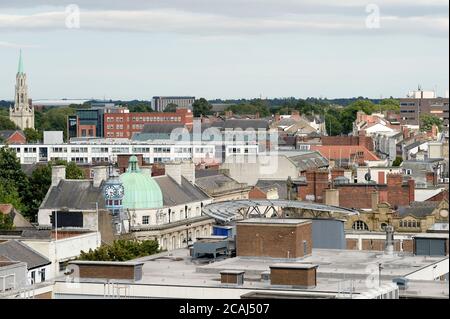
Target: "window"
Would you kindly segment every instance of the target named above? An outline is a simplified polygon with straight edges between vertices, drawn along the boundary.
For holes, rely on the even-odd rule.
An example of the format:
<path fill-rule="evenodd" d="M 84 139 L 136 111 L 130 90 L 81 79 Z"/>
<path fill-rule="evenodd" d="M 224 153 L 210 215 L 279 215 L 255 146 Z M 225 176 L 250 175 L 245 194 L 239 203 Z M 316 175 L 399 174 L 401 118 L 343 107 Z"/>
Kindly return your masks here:
<path fill-rule="evenodd" d="M 41 282 L 44 282 L 46 280 L 45 275 L 45 268 L 44 268 L 42 269 L 41 269 L 40 274 L 41 276 L 40 275 Z"/>
<path fill-rule="evenodd" d="M 385 231 L 385 229 L 387 225 L 386 223 L 381 223 L 380 227 L 382 231 Z"/>
<path fill-rule="evenodd" d="M 34 284 L 35 282 L 35 271 L 32 271 L 31 274 L 31 284 Z"/>
<path fill-rule="evenodd" d="M 147 225 L 149 224 L 149 217 L 151 216 L 143 216 L 142 219 L 142 224 Z"/>
<path fill-rule="evenodd" d="M 368 231 L 369 229 L 366 223 L 360 220 L 356 221 L 355 221 L 352 226 L 352 229 L 357 230 L 361 230 Z"/>

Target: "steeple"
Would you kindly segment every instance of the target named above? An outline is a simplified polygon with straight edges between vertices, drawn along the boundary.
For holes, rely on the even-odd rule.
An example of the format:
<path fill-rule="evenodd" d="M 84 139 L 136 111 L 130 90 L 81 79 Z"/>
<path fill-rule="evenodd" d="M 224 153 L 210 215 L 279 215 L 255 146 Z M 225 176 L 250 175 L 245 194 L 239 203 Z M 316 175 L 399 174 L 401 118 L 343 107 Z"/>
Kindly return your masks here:
<path fill-rule="evenodd" d="M 23 74 L 24 72 L 23 64 L 22 55 L 22 51 L 20 50 L 19 60 L 18 69 L 18 74 Z"/>

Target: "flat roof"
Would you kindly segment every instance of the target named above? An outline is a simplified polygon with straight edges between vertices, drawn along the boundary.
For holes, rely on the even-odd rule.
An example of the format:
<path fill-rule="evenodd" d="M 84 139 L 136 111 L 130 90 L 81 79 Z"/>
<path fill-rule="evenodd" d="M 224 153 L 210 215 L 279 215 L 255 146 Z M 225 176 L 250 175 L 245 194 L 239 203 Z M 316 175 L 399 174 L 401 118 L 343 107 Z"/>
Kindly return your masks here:
<path fill-rule="evenodd" d="M 316 268 L 320 266 L 316 264 L 309 264 L 291 263 L 278 263 L 268 266 L 271 268 L 280 268 L 303 269 L 307 269 Z"/>
<path fill-rule="evenodd" d="M 77 260 L 73 261 L 70 261 L 69 264 L 88 265 L 93 265 L 112 266 L 133 266 L 141 265 L 145 264 L 142 262 L 128 261 L 124 262 L 116 261 L 88 261 Z"/>
<path fill-rule="evenodd" d="M 383 252 L 344 250 L 320 249 L 313 249 L 312 255 L 299 260 L 294 260 L 290 262 L 268 258 L 230 258 L 218 257 L 214 263 L 211 259 L 191 258 L 188 249 L 183 248 L 140 258 L 135 260 L 143 263 L 142 274 L 142 279 L 132 284 L 142 286 L 161 286 L 177 288 L 202 288 L 238 289 L 250 292 L 260 291 L 304 293 L 308 295 L 319 293 L 323 295 L 327 294 L 334 296 L 345 287 L 349 287 L 352 280 L 355 294 L 366 292 L 367 269 L 371 267 L 378 269 L 378 264 L 382 262 L 383 268 L 381 278 L 383 283 L 391 283 L 393 278 L 401 277 L 412 272 L 442 260 L 449 257 L 438 257 L 403 255 L 383 256 Z M 269 281 L 261 280 L 261 274 L 270 271 L 270 266 L 278 263 L 299 264 L 317 264 L 317 287 L 306 289 L 287 287 L 272 287 Z M 246 279 L 243 284 L 236 287 L 230 287 L 220 283 L 220 271 L 230 271 L 245 272 Z M 445 290 L 441 284 L 437 285 L 433 282 L 427 281 L 420 284 L 426 286 L 426 295 L 444 296 Z M 93 278 L 80 278 L 81 283 L 104 283 L 105 279 Z M 448 282 L 444 283 L 448 297 Z M 66 278 L 62 277 L 56 280 L 64 282 Z M 118 283 L 125 282 L 127 280 L 113 280 Z M 164 291 L 161 291 L 160 297 L 166 296 Z"/>
<path fill-rule="evenodd" d="M 294 225 L 306 223 L 310 223 L 311 221 L 312 220 L 304 219 L 300 219 L 280 218 L 251 218 L 243 220 L 235 222 L 238 224 L 294 224 Z"/>

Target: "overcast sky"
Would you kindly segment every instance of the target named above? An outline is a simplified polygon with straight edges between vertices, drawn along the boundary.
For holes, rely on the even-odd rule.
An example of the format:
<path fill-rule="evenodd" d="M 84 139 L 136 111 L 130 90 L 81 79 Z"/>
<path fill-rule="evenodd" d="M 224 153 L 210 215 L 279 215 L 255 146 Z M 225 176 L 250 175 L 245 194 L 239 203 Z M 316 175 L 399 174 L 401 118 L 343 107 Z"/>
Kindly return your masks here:
<path fill-rule="evenodd" d="M 0 0 L 0 99 L 12 99 L 19 52 L 22 48 L 30 95 L 32 99 L 60 98 L 150 99 L 153 95 L 192 95 L 209 98 L 296 97 L 339 97 L 366 96 L 375 98 L 392 96 L 401 97 L 419 84 L 425 89 L 436 89 L 441 97 L 449 86 L 448 0 L 248 0 L 19 0 Z"/>

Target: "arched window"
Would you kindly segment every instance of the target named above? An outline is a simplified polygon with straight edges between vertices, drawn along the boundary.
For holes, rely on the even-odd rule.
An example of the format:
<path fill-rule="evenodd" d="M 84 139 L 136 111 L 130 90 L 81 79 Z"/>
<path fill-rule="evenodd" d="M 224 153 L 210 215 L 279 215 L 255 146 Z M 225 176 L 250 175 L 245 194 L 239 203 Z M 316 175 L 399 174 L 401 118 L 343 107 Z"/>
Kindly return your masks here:
<path fill-rule="evenodd" d="M 364 222 L 360 220 L 356 221 L 355 221 L 352 226 L 352 229 L 357 230 L 362 230 L 367 231 L 369 230 L 368 225 Z"/>
<path fill-rule="evenodd" d="M 386 223 L 381 223 L 380 226 L 381 230 L 384 231 L 387 225 Z"/>

